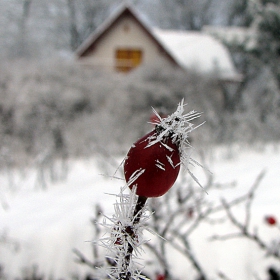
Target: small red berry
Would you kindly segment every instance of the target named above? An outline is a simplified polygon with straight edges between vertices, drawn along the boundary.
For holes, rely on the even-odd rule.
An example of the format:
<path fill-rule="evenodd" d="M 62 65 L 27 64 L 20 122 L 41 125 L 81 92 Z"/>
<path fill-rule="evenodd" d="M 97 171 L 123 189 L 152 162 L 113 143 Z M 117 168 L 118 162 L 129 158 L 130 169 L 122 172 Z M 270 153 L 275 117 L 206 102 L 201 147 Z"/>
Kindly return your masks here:
<path fill-rule="evenodd" d="M 161 141 L 149 145 L 150 141 L 154 141 L 157 136 L 157 132 L 154 130 L 140 139 L 132 146 L 127 155 L 124 165 L 124 170 L 126 182 L 129 183 L 137 172 L 143 172 L 129 187 L 131 188 L 135 185 L 137 185 L 136 194 L 140 196 L 151 197 L 158 197 L 164 194 L 172 187 L 176 180 L 180 169 L 180 157 L 178 148 L 176 144 L 172 143 L 172 139 L 170 137 L 166 137 Z"/>
<path fill-rule="evenodd" d="M 194 215 L 194 211 L 193 207 L 189 207 L 187 210 L 187 217 L 190 219 L 192 219 Z"/>
<path fill-rule="evenodd" d="M 275 217 L 273 216 L 266 216 L 265 218 L 265 222 L 269 225 L 273 226 L 277 224 L 277 221 Z"/>
<path fill-rule="evenodd" d="M 156 276 L 156 280 L 165 280 L 165 276 L 162 274 L 157 274 Z"/>

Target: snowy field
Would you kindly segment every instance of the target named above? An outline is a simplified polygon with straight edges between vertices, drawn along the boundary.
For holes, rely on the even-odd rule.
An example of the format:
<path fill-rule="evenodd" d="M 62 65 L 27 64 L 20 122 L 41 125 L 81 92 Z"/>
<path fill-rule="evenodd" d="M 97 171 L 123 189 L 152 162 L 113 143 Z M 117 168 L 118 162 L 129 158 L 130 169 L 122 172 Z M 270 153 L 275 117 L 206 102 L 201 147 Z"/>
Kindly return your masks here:
<path fill-rule="evenodd" d="M 122 181 L 102 176 L 95 160 L 76 161 L 68 164 L 69 168 L 67 179 L 56 183 L 49 183 L 45 190 L 36 184 L 37 176 L 34 172 L 14 172 L 9 176 L 5 173 L 1 174 L 0 197 L 2 205 L 0 209 L 0 235 L 7 236 L 8 243 L 0 243 L 0 263 L 4 266 L 6 274 L 13 279 L 17 276 L 21 275 L 24 268 L 37 264 L 41 274 L 51 275 L 56 279 L 70 279 L 73 274 L 81 275 L 86 272 L 86 268 L 74 262 L 75 256 L 71 250 L 76 247 L 91 260 L 91 245 L 88 241 L 92 240 L 93 231 L 90 221 L 93 215 L 95 202 L 102 204 L 107 215 L 112 214 L 115 197 L 107 194 L 112 193 L 118 194 Z M 232 148 L 230 153 L 224 149 L 220 149 L 207 158 L 207 163 L 214 175 L 216 181 L 221 183 L 236 182 L 237 187 L 227 191 L 222 195 L 229 199 L 244 194 L 251 187 L 259 173 L 265 169 L 266 173 L 257 191 L 253 206 L 252 219 L 262 237 L 268 242 L 279 235 L 279 228 L 267 226 L 263 221 L 265 215 L 273 215 L 280 221 L 280 146 L 272 145 L 260 150 L 245 148 Z M 210 242 L 206 240 L 210 232 L 218 229 L 202 228 L 198 232 L 193 241 L 196 255 L 202 260 L 213 279 L 217 279 L 217 272 L 221 271 L 234 280 L 243 280 L 258 279 L 265 279 L 265 271 L 268 265 L 272 264 L 273 260 L 266 258 L 256 245 L 245 240 L 237 239 L 230 241 L 220 241 Z M 181 280 L 192 279 L 185 261 L 171 249 L 170 254 L 172 258 L 176 258 L 177 266 L 173 269 Z M 217 192 L 209 193 L 209 197 L 217 197 Z"/>

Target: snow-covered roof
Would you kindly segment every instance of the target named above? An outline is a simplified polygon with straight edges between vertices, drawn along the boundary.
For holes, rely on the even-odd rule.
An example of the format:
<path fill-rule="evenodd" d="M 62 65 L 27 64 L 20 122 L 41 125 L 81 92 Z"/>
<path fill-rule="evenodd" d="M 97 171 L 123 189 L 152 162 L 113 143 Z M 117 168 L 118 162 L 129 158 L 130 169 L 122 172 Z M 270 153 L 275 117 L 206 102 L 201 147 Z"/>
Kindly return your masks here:
<path fill-rule="evenodd" d="M 224 43 L 228 45 L 243 46 L 248 50 L 251 50 L 255 48 L 257 44 L 258 37 L 258 33 L 255 26 L 253 24 L 253 26 L 249 28 L 245 27 L 233 26 L 204 26 L 203 28 L 203 32 L 204 32 L 219 40 Z"/>
<path fill-rule="evenodd" d="M 208 74 L 212 74 L 216 72 L 217 76 L 226 79 L 241 80 L 241 75 L 237 73 L 229 52 L 224 45 L 210 35 L 200 32 L 187 31 L 169 30 L 164 30 L 155 28 L 157 29 L 153 29 L 153 33 L 158 40 L 163 44 L 182 67 L 188 69 L 192 69 L 200 73 Z"/>

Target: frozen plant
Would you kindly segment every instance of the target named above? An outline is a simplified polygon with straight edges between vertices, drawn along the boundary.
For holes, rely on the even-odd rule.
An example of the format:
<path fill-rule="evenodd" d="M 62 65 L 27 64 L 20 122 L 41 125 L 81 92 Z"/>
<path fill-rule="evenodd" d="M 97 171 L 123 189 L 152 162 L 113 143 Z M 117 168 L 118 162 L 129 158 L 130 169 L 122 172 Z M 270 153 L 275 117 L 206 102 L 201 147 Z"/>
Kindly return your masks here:
<path fill-rule="evenodd" d="M 135 193 L 136 189 L 135 187 L 130 194 L 123 193 L 124 188 L 122 188 L 121 192 L 118 196 L 118 201 L 114 204 L 115 213 L 112 218 L 107 217 L 103 224 L 106 228 L 108 233 L 108 237 L 101 238 L 98 243 L 102 246 L 109 250 L 111 256 L 107 256 L 107 262 L 110 266 L 106 267 L 102 274 L 107 274 L 112 279 L 147 279 L 141 276 L 141 271 L 136 267 L 138 266 L 132 259 L 132 253 L 136 259 L 141 254 L 141 245 L 145 242 L 142 238 L 142 233 L 145 228 L 146 230 L 146 222 L 149 218 L 149 214 L 145 206 L 146 199 L 140 200 Z"/>
<path fill-rule="evenodd" d="M 198 164 L 191 157 L 192 146 L 189 141 L 189 133 L 201 125 L 196 126 L 191 122 L 202 114 L 195 111 L 184 114 L 184 99 L 179 104 L 177 110 L 169 116 L 163 118 L 155 111 L 157 119 L 154 124 L 156 128 L 133 144 L 126 157 L 124 163 L 124 175 L 127 183 L 118 196 L 118 200 L 115 204 L 115 215 L 111 218 L 107 217 L 103 224 L 110 233 L 104 238 L 100 239 L 98 243 L 105 247 L 111 255 L 107 257 L 110 267 L 105 268 L 105 273 L 110 279 L 123 280 L 149 279 L 140 274 L 142 270 L 138 262 L 141 251 L 141 245 L 146 242 L 142 237 L 142 233 L 144 229 L 148 230 L 145 225 L 149 217 L 145 204 L 149 197 L 159 197 L 166 193 L 174 184 L 178 176 L 182 164 L 189 173 L 197 181 L 193 174 L 190 173 L 188 165 L 191 163 Z M 123 193 L 127 187 L 132 190 L 128 194 Z"/>
<path fill-rule="evenodd" d="M 266 170 L 262 170 L 257 177 L 254 183 L 246 194 L 238 197 L 230 201 L 223 199 L 221 201 L 221 205 L 216 208 L 215 212 L 223 211 L 222 212 L 226 217 L 220 221 L 229 221 L 234 227 L 234 231 L 221 234 L 214 235 L 210 238 L 215 241 L 224 241 L 239 238 L 243 238 L 249 240 L 258 246 L 265 256 L 280 262 L 280 245 L 279 232 L 275 239 L 268 242 L 265 237 L 265 236 L 260 233 L 257 225 L 254 224 L 252 220 L 253 213 L 252 205 L 256 196 L 256 192 L 259 187 L 262 180 L 266 174 Z M 267 226 L 276 228 L 280 233 L 280 228 L 278 224 L 277 217 L 273 215 L 266 215 L 264 218 L 264 224 Z M 235 206 L 242 205 L 244 208 L 244 214 L 242 218 L 237 213 Z M 260 279 L 259 277 L 255 276 L 256 279 Z M 221 278 L 224 279 L 229 279 L 227 278 Z"/>

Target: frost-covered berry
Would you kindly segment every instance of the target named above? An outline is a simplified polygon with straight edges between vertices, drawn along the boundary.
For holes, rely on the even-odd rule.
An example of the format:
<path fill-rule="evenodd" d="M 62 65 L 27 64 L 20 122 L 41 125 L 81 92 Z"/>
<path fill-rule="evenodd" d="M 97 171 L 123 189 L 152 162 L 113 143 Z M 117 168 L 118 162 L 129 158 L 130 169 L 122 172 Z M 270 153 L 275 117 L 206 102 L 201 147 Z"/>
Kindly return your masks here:
<path fill-rule="evenodd" d="M 140 196 L 151 197 L 158 197 L 164 194 L 172 187 L 176 180 L 180 169 L 180 156 L 178 148 L 176 144 L 172 143 L 172 139 L 169 137 L 164 138 L 159 142 L 157 142 L 150 146 L 148 145 L 158 137 L 157 132 L 154 130 L 149 133 L 136 142 L 131 148 L 128 153 L 124 165 L 125 178 L 127 182 L 131 181 L 130 188 L 135 185 L 137 185 L 136 194 Z"/>
<path fill-rule="evenodd" d="M 275 217 L 270 215 L 271 216 L 266 216 L 265 218 L 265 222 L 269 225 L 273 226 L 277 224 L 277 221 Z"/>
<path fill-rule="evenodd" d="M 194 179 L 198 182 L 188 167 L 189 162 L 197 164 L 190 156 L 190 149 L 192 149 L 189 140 L 189 133 L 199 126 L 194 126 L 192 121 L 202 115 L 194 110 L 184 115 L 184 100 L 182 100 L 175 112 L 169 116 L 163 117 L 154 110 L 154 119 L 157 119 L 152 123 L 156 126 L 153 131 L 149 133 L 133 144 L 127 155 L 124 165 L 125 177 L 127 184 L 130 188 L 137 187 L 136 194 L 140 196 L 149 197 L 157 197 L 166 193 L 172 186 L 175 182 L 179 173 L 181 164 L 185 168 Z"/>

